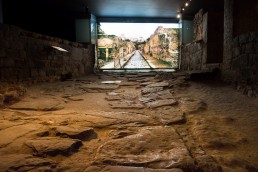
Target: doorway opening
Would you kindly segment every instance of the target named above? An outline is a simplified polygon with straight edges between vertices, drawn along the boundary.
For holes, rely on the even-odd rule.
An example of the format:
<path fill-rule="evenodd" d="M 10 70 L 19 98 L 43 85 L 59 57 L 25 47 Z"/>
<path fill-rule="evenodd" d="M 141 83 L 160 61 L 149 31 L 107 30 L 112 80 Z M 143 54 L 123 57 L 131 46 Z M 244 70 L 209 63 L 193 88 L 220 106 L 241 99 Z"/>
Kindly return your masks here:
<path fill-rule="evenodd" d="M 178 68 L 179 56 L 179 25 L 176 23 L 117 23 L 101 22 L 98 28 L 98 42 L 97 61 L 98 69 L 103 70 L 132 70 L 169 69 L 174 69 Z"/>

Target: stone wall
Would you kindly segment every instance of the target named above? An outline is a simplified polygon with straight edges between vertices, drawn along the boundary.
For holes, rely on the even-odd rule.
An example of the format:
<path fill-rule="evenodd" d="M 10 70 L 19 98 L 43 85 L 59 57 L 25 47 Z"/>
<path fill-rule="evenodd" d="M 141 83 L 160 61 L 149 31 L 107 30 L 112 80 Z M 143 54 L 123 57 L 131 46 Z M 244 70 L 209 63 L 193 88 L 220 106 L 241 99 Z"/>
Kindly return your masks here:
<path fill-rule="evenodd" d="M 233 33 L 234 37 L 239 35 L 257 31 L 258 29 L 258 1 L 256 0 L 250 0 L 246 1 L 240 0 L 234 0 L 234 4 L 233 5 L 234 9 L 233 13 L 234 19 L 234 24 Z"/>
<path fill-rule="evenodd" d="M 209 11 L 205 13 L 202 9 L 195 15 L 194 22 L 194 41 L 190 44 L 183 45 L 181 48 L 181 70 L 210 70 L 217 67 L 222 63 L 223 55 L 223 11 Z"/>
<path fill-rule="evenodd" d="M 184 45 L 181 48 L 181 64 L 180 68 L 183 70 L 201 70 L 205 67 L 203 66 L 206 61 L 207 53 L 207 26 L 208 28 L 207 22 L 207 18 L 208 14 L 207 13 L 203 14 L 203 10 L 202 9 L 195 15 L 194 22 L 194 42 Z"/>
<path fill-rule="evenodd" d="M 181 69 L 184 70 L 201 70 L 202 68 L 203 49 L 204 44 L 202 41 L 198 41 L 200 42 L 195 42 L 187 44 L 186 45 L 182 47 L 181 52 L 182 50 L 181 57 Z"/>
<path fill-rule="evenodd" d="M 236 37 L 233 40 L 233 50 L 232 65 L 231 70 L 234 71 L 235 76 L 233 81 L 235 81 L 241 84 L 242 85 L 254 85 L 258 83 L 258 31 L 256 32 L 252 32 L 248 34 L 244 34 Z"/>
<path fill-rule="evenodd" d="M 233 9 L 234 0 L 225 0 L 224 3 L 224 33 L 223 52 L 223 60 L 222 71 L 222 75 L 224 80 L 230 80 L 234 75 L 235 77 L 234 71 L 231 70 L 232 58 L 232 52 L 233 34 L 233 15 L 234 7 Z"/>
<path fill-rule="evenodd" d="M 88 44 L 88 46 L 60 39 L 46 36 L 30 32 L 25 31 L 13 26 L 0 24 L 0 81 L 18 81 L 31 80 L 44 81 L 48 80 L 57 79 L 63 74 L 71 73 L 73 77 L 89 74 L 89 73 L 93 72 L 94 62 L 94 46 Z M 69 52 L 63 52 L 56 49 L 52 48 L 52 46 L 61 47 Z"/>

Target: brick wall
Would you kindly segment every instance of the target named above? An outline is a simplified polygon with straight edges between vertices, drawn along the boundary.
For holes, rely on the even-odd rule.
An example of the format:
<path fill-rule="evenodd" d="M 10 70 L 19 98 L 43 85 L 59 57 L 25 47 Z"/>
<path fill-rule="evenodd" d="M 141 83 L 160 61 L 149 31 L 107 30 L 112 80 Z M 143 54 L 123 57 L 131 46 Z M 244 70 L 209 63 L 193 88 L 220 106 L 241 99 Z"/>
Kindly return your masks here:
<path fill-rule="evenodd" d="M 12 81 L 35 80 L 39 80 L 41 81 L 53 79 L 58 79 L 61 74 L 65 74 L 70 73 L 75 77 L 85 75 L 93 72 L 94 62 L 94 45 L 84 45 L 64 40 L 30 32 L 25 31 L 13 26 L 0 24 L 0 81 Z M 62 52 L 51 47 L 53 46 L 61 47 L 69 52 Z"/>

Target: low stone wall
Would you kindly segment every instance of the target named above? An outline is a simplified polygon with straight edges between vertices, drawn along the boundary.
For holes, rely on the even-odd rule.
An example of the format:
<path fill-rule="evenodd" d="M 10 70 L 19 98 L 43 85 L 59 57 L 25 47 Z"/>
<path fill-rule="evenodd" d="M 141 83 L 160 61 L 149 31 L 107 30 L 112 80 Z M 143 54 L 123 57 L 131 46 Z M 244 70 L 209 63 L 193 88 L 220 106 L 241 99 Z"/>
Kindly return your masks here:
<path fill-rule="evenodd" d="M 202 68 L 203 49 L 203 45 L 202 41 L 198 41 L 200 42 L 195 42 L 182 46 L 181 51 L 181 65 L 180 69 L 183 70 L 201 70 Z"/>
<path fill-rule="evenodd" d="M 258 83 L 258 31 L 238 36 L 233 39 L 233 50 L 232 65 L 231 67 L 234 72 L 235 76 L 233 79 L 238 82 L 245 85 L 254 85 Z"/>
<path fill-rule="evenodd" d="M 47 36 L 30 32 L 28 32 L 14 26 L 0 24 L 0 81 L 24 81 L 29 80 L 46 81 L 48 80 L 59 79 L 61 75 L 70 73 L 74 77 L 85 75 L 93 72 L 94 64 L 94 45 L 85 45 Z M 61 47 L 69 52 L 64 52 L 53 48 L 52 46 Z"/>

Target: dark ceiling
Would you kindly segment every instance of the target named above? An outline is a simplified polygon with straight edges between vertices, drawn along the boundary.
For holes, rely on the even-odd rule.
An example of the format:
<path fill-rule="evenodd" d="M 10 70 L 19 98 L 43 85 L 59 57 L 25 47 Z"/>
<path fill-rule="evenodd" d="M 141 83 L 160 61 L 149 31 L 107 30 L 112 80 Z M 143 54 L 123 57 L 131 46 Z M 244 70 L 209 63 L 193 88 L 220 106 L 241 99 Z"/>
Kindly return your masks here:
<path fill-rule="evenodd" d="M 74 41 L 75 39 L 75 20 L 89 18 L 91 14 L 95 15 L 100 22 L 104 21 L 115 22 L 152 22 L 156 23 L 167 22 L 178 22 L 177 14 L 181 9 L 186 1 L 187 0 L 1 0 L 3 3 L 3 19 L 4 23 L 18 26 L 26 30 L 66 39 Z M 216 10 L 223 10 L 223 6 L 224 0 L 191 0 L 189 7 L 187 7 L 183 14 L 183 19 L 192 19 L 198 10 L 203 8 L 205 11 Z"/>
<path fill-rule="evenodd" d="M 86 3 L 91 13 L 95 15 L 100 18 L 112 18 L 116 17 L 125 18 L 158 18 L 177 19 L 176 17 L 178 13 L 184 5 L 187 0 L 87 0 Z M 194 14 L 200 9 L 203 8 L 206 10 L 223 10 L 223 6 L 224 0 L 191 0 L 190 4 L 185 10 L 183 14 L 183 18 L 193 18 Z"/>
<path fill-rule="evenodd" d="M 86 12 L 86 8 L 88 8 L 90 13 L 94 15 L 99 18 L 137 18 L 172 19 L 176 19 L 177 14 L 181 9 L 186 1 L 187 0 L 21 0 L 3 0 L 4 4 L 10 4 L 11 8 L 16 9 L 20 12 L 25 13 L 29 10 L 31 16 L 31 10 L 34 13 L 39 13 L 43 15 L 50 13 L 48 12 L 54 13 L 58 15 L 61 14 L 69 16 L 84 16 Z M 191 0 L 189 7 L 187 7 L 183 14 L 183 17 L 188 18 L 192 18 L 197 11 L 202 8 L 209 10 L 223 10 L 223 6 L 224 0 Z"/>

